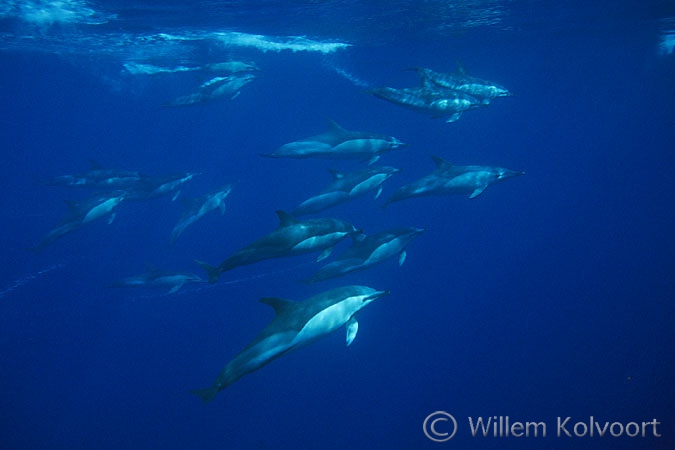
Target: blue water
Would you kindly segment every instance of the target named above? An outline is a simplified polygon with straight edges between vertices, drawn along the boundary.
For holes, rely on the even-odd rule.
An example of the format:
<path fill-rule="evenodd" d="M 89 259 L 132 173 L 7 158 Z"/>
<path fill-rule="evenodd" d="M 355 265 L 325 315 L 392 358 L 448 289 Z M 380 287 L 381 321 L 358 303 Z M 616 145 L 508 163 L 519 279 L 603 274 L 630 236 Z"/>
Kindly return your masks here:
<path fill-rule="evenodd" d="M 675 8 L 672 2 L 545 2 L 541 1 L 385 2 L 91 2 L 72 0 L 64 2 L 11 1 L 0 7 L 0 146 L 3 150 L 0 183 L 2 270 L 0 274 L 0 449 L 318 449 L 466 448 L 675 449 L 675 332 L 675 182 L 675 56 L 673 52 Z M 314 254 L 271 260 L 225 272 L 217 285 L 187 286 L 173 295 L 162 289 L 109 289 L 110 282 L 143 272 L 148 265 L 203 274 L 193 258 L 215 263 L 278 226 L 274 210 L 292 208 L 330 182 L 328 168 L 357 169 L 359 161 L 269 159 L 258 156 L 289 142 L 324 132 L 329 117 L 348 129 L 393 135 L 410 145 L 384 155 L 380 162 L 401 169 L 377 200 L 367 196 L 324 212 L 372 233 L 393 227 L 418 226 L 427 231 L 409 245 L 406 263 L 400 268 L 394 259 L 367 270 L 310 286 L 300 283 L 320 267 Z M 205 405 L 188 391 L 210 385 L 224 365 L 270 321 L 274 311 L 256 301 L 264 295 L 303 300 L 328 288 L 358 283 L 392 291 L 359 314 L 359 335 L 347 349 L 342 329 L 243 378 Z M 65 216 L 64 199 L 85 200 L 92 191 L 40 185 L 37 179 L 89 171 L 91 159 L 106 167 L 155 174 L 198 172 L 179 195 L 193 198 L 234 182 L 225 215 L 211 213 L 187 229 L 172 248 L 167 243 L 182 206 L 170 196 L 120 205 L 113 223 L 100 219 L 52 243 L 38 256 L 28 251 Z M 416 85 L 416 74 L 402 69 L 419 66 L 452 73 L 460 62 L 470 74 L 499 83 L 516 94 L 464 115 L 453 124 L 369 96 L 366 87 Z M 460 165 L 492 165 L 527 171 L 525 175 L 488 188 L 480 197 L 453 196 L 412 199 L 380 208 L 395 189 L 433 171 L 433 154 Z M 210 78 L 201 72 L 133 74 L 125 64 L 149 64 L 163 68 L 190 67 L 230 60 L 253 62 L 261 69 L 238 96 L 182 108 L 163 108 L 167 101 L 190 92 Z M 648 427 L 645 437 L 556 437 L 556 418 L 579 422 L 659 422 L 656 438 Z M 547 423 L 547 437 L 472 437 L 468 419 L 495 417 Z M 423 419 L 441 409 L 458 419 L 457 436 L 445 443 L 434 443 L 423 434 Z"/>

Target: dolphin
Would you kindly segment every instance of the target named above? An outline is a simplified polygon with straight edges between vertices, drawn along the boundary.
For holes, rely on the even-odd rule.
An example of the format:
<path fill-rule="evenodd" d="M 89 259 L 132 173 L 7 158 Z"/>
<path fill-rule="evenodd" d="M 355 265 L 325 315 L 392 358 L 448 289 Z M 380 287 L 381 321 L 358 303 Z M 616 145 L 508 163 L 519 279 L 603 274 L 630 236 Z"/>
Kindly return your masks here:
<path fill-rule="evenodd" d="M 225 200 L 232 190 L 232 185 L 228 184 L 222 188 L 199 198 L 193 199 L 183 199 L 185 209 L 181 218 L 172 231 L 170 238 L 170 244 L 174 243 L 187 227 L 194 223 L 208 213 L 219 208 L 222 216 L 226 210 Z"/>
<path fill-rule="evenodd" d="M 405 88 L 399 89 L 388 87 L 375 88 L 371 90 L 372 94 L 377 97 L 407 108 L 421 112 L 430 114 L 434 117 L 447 117 L 446 122 L 453 122 L 459 119 L 463 112 L 477 108 L 485 105 L 482 101 L 468 94 L 455 90 L 436 87 L 422 86 L 414 88 Z"/>
<path fill-rule="evenodd" d="M 127 194 L 121 191 L 95 196 L 83 202 L 66 201 L 69 211 L 63 220 L 43 238 L 40 244 L 31 248 L 36 254 L 56 240 L 70 233 L 95 220 L 103 217 L 109 215 L 108 223 L 111 224 L 115 217 L 114 209 L 125 199 Z"/>
<path fill-rule="evenodd" d="M 193 178 L 197 174 L 193 173 L 180 173 L 171 175 L 159 176 L 144 176 L 134 188 L 127 190 L 129 200 L 145 200 L 163 196 L 164 195 L 173 192 L 172 202 L 181 194 L 179 188 L 185 183 Z"/>
<path fill-rule="evenodd" d="M 192 273 L 182 272 L 174 272 L 162 271 L 151 267 L 144 273 L 139 275 L 126 277 L 108 286 L 111 287 L 132 287 L 155 288 L 170 288 L 169 293 L 175 293 L 186 284 L 191 284 L 206 283 L 206 281 L 197 275 Z"/>
<path fill-rule="evenodd" d="M 382 191 L 382 184 L 393 175 L 399 172 L 399 169 L 385 166 L 386 167 L 368 168 L 362 169 L 347 173 L 335 170 L 330 170 L 333 177 L 333 181 L 317 195 L 308 199 L 303 202 L 291 212 L 295 217 L 299 216 L 316 213 L 331 207 L 350 200 L 374 190 L 376 191 L 375 198 L 379 197 Z"/>
<path fill-rule="evenodd" d="M 380 291 L 364 286 L 352 285 L 329 290 L 301 302 L 269 297 L 263 298 L 259 301 L 270 306 L 275 310 L 275 317 L 257 336 L 224 367 L 210 388 L 190 391 L 206 402 L 211 401 L 217 393 L 223 390 L 244 376 L 261 368 L 277 358 L 294 350 L 305 346 L 329 334 L 346 324 L 346 345 L 351 345 L 358 331 L 357 313 L 373 301 L 389 294 L 389 291 Z"/>
<path fill-rule="evenodd" d="M 199 69 L 206 71 L 222 73 L 229 73 L 231 74 L 243 72 L 249 72 L 256 71 L 260 70 L 255 63 L 248 63 L 240 61 L 233 60 L 217 63 L 210 63 L 203 66 Z"/>
<path fill-rule="evenodd" d="M 337 259 L 318 270 L 307 282 L 312 283 L 344 275 L 351 272 L 367 268 L 394 256 L 398 255 L 399 266 L 403 264 L 406 258 L 406 247 L 412 240 L 425 231 L 420 228 L 410 227 L 384 231 L 368 236 L 364 234 L 358 234 L 353 237 L 353 246 Z"/>
<path fill-rule="evenodd" d="M 398 138 L 366 132 L 346 130 L 333 121 L 328 120 L 328 129 L 325 133 L 285 144 L 275 151 L 271 153 L 260 155 L 265 157 L 304 159 L 309 158 L 340 159 L 361 159 L 371 164 L 379 159 L 382 154 L 405 145 Z"/>
<path fill-rule="evenodd" d="M 319 251 L 323 252 L 318 256 L 318 262 L 328 257 L 333 247 L 341 240 L 357 231 L 354 226 L 341 220 L 324 218 L 300 221 L 287 212 L 277 211 L 280 223 L 277 229 L 236 252 L 225 260 L 218 266 L 212 266 L 202 261 L 194 260 L 207 271 L 210 283 L 215 283 L 219 278 L 221 273 L 242 265 L 246 265 L 273 258 L 297 255 Z"/>
<path fill-rule="evenodd" d="M 248 73 L 240 75 L 217 76 L 199 86 L 196 92 L 191 94 L 179 97 L 168 103 L 164 106 L 188 106 L 206 102 L 228 96 L 232 99 L 236 98 L 240 94 L 240 90 L 246 85 L 255 79 L 254 75 Z"/>
<path fill-rule="evenodd" d="M 430 69 L 418 67 L 412 69 L 418 73 L 421 79 L 422 86 L 429 88 L 431 87 L 451 89 L 465 93 L 480 100 L 485 104 L 489 104 L 494 99 L 498 97 L 504 97 L 514 95 L 505 88 L 495 83 L 468 75 L 460 65 L 455 73 L 444 73 L 436 72 Z"/>
<path fill-rule="evenodd" d="M 438 156 L 432 158 L 438 167 L 435 172 L 416 181 L 400 188 L 386 201 L 385 205 L 408 198 L 432 195 L 463 194 L 469 194 L 469 198 L 476 198 L 490 185 L 526 173 L 521 171 L 515 171 L 499 167 L 483 166 L 455 166 Z"/>
<path fill-rule="evenodd" d="M 83 173 L 71 175 L 62 175 L 49 178 L 39 181 L 40 184 L 52 186 L 75 187 L 80 187 L 113 190 L 117 190 L 130 188 L 138 184 L 141 180 L 142 176 L 139 172 L 133 171 L 102 168 L 95 163 L 91 161 L 91 169 Z"/>
<path fill-rule="evenodd" d="M 153 75 L 171 73 L 194 72 L 199 71 L 226 74 L 232 74 L 241 72 L 258 71 L 258 67 L 253 63 L 248 63 L 232 60 L 218 63 L 209 63 L 202 66 L 184 66 L 164 67 L 146 63 L 127 62 L 123 64 L 124 68 L 131 74 L 136 75 Z"/>

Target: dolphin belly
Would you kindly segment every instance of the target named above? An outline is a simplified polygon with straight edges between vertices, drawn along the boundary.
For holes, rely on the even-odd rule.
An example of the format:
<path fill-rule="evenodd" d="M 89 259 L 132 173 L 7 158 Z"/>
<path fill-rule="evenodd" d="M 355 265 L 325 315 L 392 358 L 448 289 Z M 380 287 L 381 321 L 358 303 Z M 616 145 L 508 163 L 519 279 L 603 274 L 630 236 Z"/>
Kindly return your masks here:
<path fill-rule="evenodd" d="M 293 342 L 298 346 L 304 345 L 331 333 L 346 323 L 358 309 L 356 299 L 360 297 L 353 297 L 335 304 L 321 311 L 309 320 L 296 336 Z"/>
<path fill-rule="evenodd" d="M 390 241 L 384 243 L 376 248 L 369 256 L 364 262 L 364 265 L 371 265 L 382 261 L 386 259 L 395 255 L 399 254 L 403 248 L 401 240 L 397 238 Z"/>
<path fill-rule="evenodd" d="M 336 205 L 345 201 L 349 200 L 349 194 L 342 191 L 334 191 L 315 196 L 301 203 L 292 213 L 295 216 L 297 216 L 315 213 Z"/>
<path fill-rule="evenodd" d="M 310 237 L 299 242 L 292 247 L 292 250 L 297 251 L 312 251 L 330 247 L 346 236 L 348 232 L 334 232 L 328 234 Z"/>

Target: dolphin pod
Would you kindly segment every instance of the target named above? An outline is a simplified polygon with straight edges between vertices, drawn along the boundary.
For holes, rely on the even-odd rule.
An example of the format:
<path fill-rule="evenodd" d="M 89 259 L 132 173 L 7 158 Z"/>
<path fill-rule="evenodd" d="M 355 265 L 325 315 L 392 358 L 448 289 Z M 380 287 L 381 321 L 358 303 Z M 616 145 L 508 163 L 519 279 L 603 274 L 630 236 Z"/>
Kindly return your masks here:
<path fill-rule="evenodd" d="M 194 259 L 208 274 L 208 280 L 187 271 L 162 271 L 152 268 L 141 274 L 122 278 L 110 287 L 166 288 L 172 294 L 189 284 L 214 283 L 227 271 L 266 260 L 319 252 L 317 262 L 327 259 L 336 245 L 351 236 L 352 245 L 304 281 L 310 284 L 348 275 L 397 258 L 399 267 L 406 261 L 408 245 L 425 231 L 417 227 L 394 228 L 367 235 L 354 225 L 336 218 L 299 219 L 371 193 L 378 199 L 385 183 L 400 170 L 389 166 L 375 167 L 369 166 L 391 151 L 406 145 L 395 137 L 363 131 L 349 131 L 329 119 L 327 130 L 323 133 L 288 143 L 262 156 L 274 158 L 356 160 L 369 165 L 348 172 L 331 170 L 333 180 L 323 190 L 299 203 L 291 212 L 277 211 L 279 227 L 229 255 L 218 266 Z M 348 285 L 324 291 L 300 302 L 266 296 L 259 301 L 274 308 L 275 318 L 226 364 L 210 387 L 190 391 L 206 402 L 242 377 L 261 368 L 280 356 L 310 344 L 344 326 L 346 330 L 346 345 L 352 344 L 358 330 L 357 313 L 373 301 L 388 295 L 389 291 L 358 285 Z M 90 171 L 74 175 L 64 175 L 43 180 L 41 184 L 106 190 L 81 203 L 71 202 L 67 217 L 33 249 L 38 252 L 57 239 L 97 219 L 107 216 L 112 223 L 119 203 L 129 200 L 146 200 L 168 195 L 177 198 L 183 185 L 194 177 L 193 172 L 152 177 L 135 171 L 106 169 L 93 164 Z M 414 68 L 420 78 L 420 86 L 398 89 L 386 87 L 371 89 L 371 94 L 399 105 L 454 122 L 465 112 L 488 106 L 495 98 L 510 96 L 510 92 L 498 84 L 470 76 L 460 69 L 455 73 L 444 73 L 425 68 Z M 461 194 L 476 198 L 489 186 L 524 173 L 499 167 L 474 165 L 456 166 L 438 156 L 433 156 L 437 168 L 434 172 L 396 189 L 383 206 L 409 198 Z M 256 65 L 231 61 L 194 67 L 178 66 L 171 68 L 143 64 L 129 65 L 126 69 L 131 73 L 155 74 L 200 71 L 216 75 L 191 94 L 175 99 L 170 106 L 192 105 L 228 96 L 236 98 L 243 86 L 253 81 Z M 228 184 L 200 197 L 183 200 L 185 211 L 170 233 L 169 241 L 173 245 L 187 228 L 212 211 L 226 212 L 225 201 L 232 191 L 232 185 Z"/>
<path fill-rule="evenodd" d="M 403 264 L 406 258 L 406 247 L 412 240 L 425 231 L 423 229 L 412 227 L 389 230 L 368 236 L 364 234 L 358 234 L 354 236 L 352 246 L 339 257 L 316 272 L 307 282 L 313 283 L 348 274 L 357 270 L 361 270 L 382 262 L 391 257 L 398 255 L 399 266 Z"/>
<path fill-rule="evenodd" d="M 60 238 L 103 216 L 109 215 L 108 224 L 112 223 L 116 216 L 116 210 L 122 202 L 137 200 L 148 200 L 172 194 L 172 201 L 180 195 L 180 188 L 194 177 L 195 173 L 182 173 L 157 176 L 147 175 L 134 171 L 102 168 L 93 162 L 90 171 L 74 175 L 62 175 L 41 180 L 39 184 L 72 188 L 87 188 L 99 190 L 96 194 L 81 202 L 67 200 L 68 212 L 55 228 L 48 232 L 39 244 L 30 248 L 36 253 L 40 253 L 44 248 Z"/>
<path fill-rule="evenodd" d="M 493 99 L 512 95 L 507 89 L 495 83 L 468 75 L 460 66 L 456 73 L 445 73 L 437 72 L 427 68 L 412 68 L 420 77 L 420 85 L 416 87 L 398 89 L 390 87 L 373 88 L 370 92 L 377 97 L 406 108 L 429 114 L 433 117 L 445 117 L 447 122 L 454 122 L 460 118 L 464 112 L 489 105 Z"/>
<path fill-rule="evenodd" d="M 283 211 L 276 211 L 280 222 L 277 229 L 239 250 L 225 260 L 218 266 L 213 266 L 201 261 L 195 261 L 207 271 L 210 283 L 215 283 L 219 278 L 221 273 L 239 266 L 251 264 L 269 259 L 315 252 L 320 251 L 318 262 L 329 256 L 334 246 L 341 240 L 357 231 L 354 226 L 341 220 L 324 218 L 299 221 L 290 214 Z"/>
<path fill-rule="evenodd" d="M 469 194 L 469 198 L 476 198 L 490 185 L 524 174 L 522 171 L 515 171 L 499 167 L 483 166 L 455 166 L 438 156 L 434 156 L 433 159 L 437 166 L 436 171 L 414 182 L 399 188 L 387 201 L 384 206 L 408 198 L 434 195 Z"/>

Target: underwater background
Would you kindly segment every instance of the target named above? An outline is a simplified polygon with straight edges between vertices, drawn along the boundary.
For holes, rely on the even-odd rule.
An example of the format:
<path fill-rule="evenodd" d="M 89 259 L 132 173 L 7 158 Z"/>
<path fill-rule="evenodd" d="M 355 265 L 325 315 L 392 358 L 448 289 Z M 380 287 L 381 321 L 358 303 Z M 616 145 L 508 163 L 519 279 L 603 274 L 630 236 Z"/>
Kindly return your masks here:
<path fill-rule="evenodd" d="M 0 127 L 2 210 L 0 292 L 0 449 L 310 449 L 472 448 L 675 449 L 675 233 L 675 4 L 670 1 L 291 1 L 65 1 L 4 1 L 0 7 Z M 302 283 L 320 267 L 316 254 L 271 259 L 225 272 L 217 284 L 186 285 L 180 289 L 112 289 L 109 285 L 152 267 L 205 275 L 194 259 L 216 263 L 278 226 L 275 210 L 290 210 L 331 182 L 330 169 L 350 171 L 367 165 L 361 160 L 275 159 L 260 157 L 287 143 L 325 132 L 329 118 L 345 128 L 394 136 L 408 145 L 382 155 L 378 163 L 402 170 L 384 184 L 382 197 L 369 194 L 320 213 L 348 221 L 368 234 L 396 227 L 421 227 L 427 231 L 410 243 L 403 266 L 394 257 L 372 268 L 311 285 Z M 189 391 L 209 386 L 226 363 L 272 320 L 274 311 L 257 300 L 272 296 L 301 301 L 327 289 L 355 283 L 392 292 L 359 313 L 359 334 L 348 348 L 342 329 L 239 380 L 206 405 Z M 85 201 L 95 190 L 45 185 L 46 178 L 88 172 L 93 166 L 154 175 L 195 173 L 175 194 L 119 204 L 113 220 L 96 220 L 46 246 L 37 254 L 30 252 L 67 214 L 66 200 Z M 459 66 L 470 75 L 500 84 L 514 94 L 464 114 L 454 123 L 377 99 L 369 91 L 379 86 L 411 87 L 420 83 L 411 66 L 453 74 Z M 381 207 L 396 189 L 434 171 L 433 155 L 458 165 L 504 166 L 527 174 L 491 187 L 474 200 L 462 195 L 415 198 Z M 228 60 L 255 64 L 254 79 L 235 94 L 188 106 L 167 107 L 213 77 L 194 68 Z M 570 422 L 659 422 L 658 438 L 647 429 L 646 436 L 556 437 L 556 419 L 571 416 Z M 181 197 L 198 197 L 231 182 L 226 213 L 207 213 L 169 246 L 169 237 L 182 212 Z M 472 436 L 468 419 L 496 417 L 547 423 L 547 437 Z M 458 419 L 457 435 L 443 444 L 430 441 L 422 423 L 434 411 L 446 411 Z M 349 248 L 347 240 L 336 247 L 334 255 Z"/>

